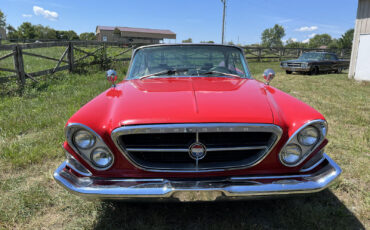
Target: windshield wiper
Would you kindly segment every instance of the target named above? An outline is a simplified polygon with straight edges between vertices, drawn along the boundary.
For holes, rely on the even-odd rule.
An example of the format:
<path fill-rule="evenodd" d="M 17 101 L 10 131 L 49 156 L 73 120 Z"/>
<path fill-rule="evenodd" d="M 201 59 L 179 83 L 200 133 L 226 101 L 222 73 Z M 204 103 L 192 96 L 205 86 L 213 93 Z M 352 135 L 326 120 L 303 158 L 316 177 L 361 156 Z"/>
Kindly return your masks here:
<path fill-rule="evenodd" d="M 218 74 L 222 75 L 229 76 L 236 78 L 243 78 L 240 76 L 235 74 L 231 74 L 217 71 L 207 71 L 209 72 L 201 73 L 199 74 L 202 75 L 207 75 Z"/>
<path fill-rule="evenodd" d="M 171 75 L 176 73 L 188 71 L 188 69 L 170 69 L 162 71 L 159 72 L 146 75 L 143 76 L 139 78 L 140 80 L 150 77 L 154 76 L 167 75 Z"/>

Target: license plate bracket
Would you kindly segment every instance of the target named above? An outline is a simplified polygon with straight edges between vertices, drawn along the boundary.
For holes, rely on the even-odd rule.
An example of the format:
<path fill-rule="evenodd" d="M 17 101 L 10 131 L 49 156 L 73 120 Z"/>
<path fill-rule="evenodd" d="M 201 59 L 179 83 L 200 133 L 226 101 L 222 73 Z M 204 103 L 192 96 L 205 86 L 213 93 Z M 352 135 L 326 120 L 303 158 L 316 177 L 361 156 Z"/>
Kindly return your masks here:
<path fill-rule="evenodd" d="M 219 197 L 223 195 L 221 191 L 178 191 L 173 194 L 173 198 L 174 197 L 178 199 L 182 202 L 186 202 L 203 201 L 214 201 Z"/>

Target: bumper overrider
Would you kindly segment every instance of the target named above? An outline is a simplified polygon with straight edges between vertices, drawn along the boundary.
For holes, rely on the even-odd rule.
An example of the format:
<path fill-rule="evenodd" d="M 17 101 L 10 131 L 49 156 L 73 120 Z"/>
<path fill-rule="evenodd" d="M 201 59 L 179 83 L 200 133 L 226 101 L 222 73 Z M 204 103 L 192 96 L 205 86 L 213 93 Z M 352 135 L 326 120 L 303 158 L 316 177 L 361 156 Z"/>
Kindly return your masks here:
<path fill-rule="evenodd" d="M 72 158 L 62 163 L 54 173 L 55 180 L 66 189 L 72 193 L 86 198 L 99 199 L 124 199 L 151 200 L 151 199 L 183 201 L 204 201 L 219 200 L 239 198 L 253 198 L 276 195 L 309 193 L 321 191 L 330 185 L 341 173 L 340 167 L 327 155 L 323 153 L 323 158 L 311 169 L 312 173 L 292 175 L 268 175 L 237 177 L 233 177 L 217 179 L 167 179 L 163 178 L 151 179 L 117 178 L 100 178 L 89 176 L 88 170 L 82 168 L 82 165 L 78 164 L 79 169 L 76 168 Z M 84 170 L 86 176 L 76 176 L 71 170 L 71 168 L 79 171 Z"/>

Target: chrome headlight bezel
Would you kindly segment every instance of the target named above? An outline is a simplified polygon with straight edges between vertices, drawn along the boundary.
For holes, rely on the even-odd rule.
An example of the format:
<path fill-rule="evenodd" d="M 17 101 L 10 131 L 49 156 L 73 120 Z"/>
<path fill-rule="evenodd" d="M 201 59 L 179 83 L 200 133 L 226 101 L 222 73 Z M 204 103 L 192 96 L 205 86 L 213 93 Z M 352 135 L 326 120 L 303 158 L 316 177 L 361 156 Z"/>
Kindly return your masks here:
<path fill-rule="evenodd" d="M 302 145 L 307 146 L 311 146 L 317 143 L 320 139 L 320 132 L 316 127 L 312 126 L 307 126 L 298 133 L 297 136 L 298 142 Z M 310 135 L 310 131 L 312 135 Z"/>
<path fill-rule="evenodd" d="M 84 129 L 81 129 L 77 131 L 73 134 L 72 140 L 75 146 L 80 149 L 90 149 L 95 146 L 96 140 L 95 136 L 88 131 Z M 88 144 L 86 145 L 88 146 L 82 146 L 80 140 L 78 140 L 78 136 L 82 136 L 85 135 L 85 137 L 89 137 L 90 139 Z"/>
<path fill-rule="evenodd" d="M 87 126 L 82 124 L 76 123 L 69 123 L 65 128 L 65 135 L 68 143 L 71 148 L 84 159 L 84 161 L 88 163 L 90 166 L 96 170 L 100 171 L 109 169 L 113 164 L 115 159 L 114 160 L 114 155 L 110 150 L 110 149 L 105 143 L 101 137 L 93 130 Z M 102 148 L 106 149 L 108 153 L 112 156 L 112 160 L 108 166 L 104 167 L 99 167 L 94 164 L 91 159 L 91 155 L 93 151 L 98 148 Z M 88 148 L 82 148 L 77 145 L 74 141 L 74 136 L 80 131 L 85 131 L 89 133 L 93 136 L 95 141 L 94 145 L 93 145 Z"/>
<path fill-rule="evenodd" d="M 282 164 L 288 167 L 295 167 L 302 163 L 320 144 L 324 141 L 327 134 L 327 122 L 324 120 L 313 120 L 311 121 L 306 123 L 296 131 L 295 132 L 289 139 L 281 150 L 279 154 L 279 159 Z M 312 127 L 316 128 L 319 133 L 319 137 L 318 139 L 314 144 L 310 145 L 304 145 L 300 142 L 298 137 L 301 132 L 307 128 L 309 128 Z M 294 163 L 288 163 L 284 160 L 283 155 L 286 148 L 286 147 L 291 144 L 295 144 L 299 146 L 302 150 L 301 159 Z"/>
<path fill-rule="evenodd" d="M 104 168 L 108 166 L 106 165 L 111 165 L 111 164 L 113 160 L 113 155 L 107 149 L 102 147 L 97 147 L 99 148 L 96 148 L 91 151 L 90 158 L 92 162 L 95 166 L 99 168 Z M 108 162 L 102 165 L 103 164 L 99 164 L 99 162 L 94 158 L 100 153 L 105 153 L 107 155 L 106 157 L 108 161 Z"/>

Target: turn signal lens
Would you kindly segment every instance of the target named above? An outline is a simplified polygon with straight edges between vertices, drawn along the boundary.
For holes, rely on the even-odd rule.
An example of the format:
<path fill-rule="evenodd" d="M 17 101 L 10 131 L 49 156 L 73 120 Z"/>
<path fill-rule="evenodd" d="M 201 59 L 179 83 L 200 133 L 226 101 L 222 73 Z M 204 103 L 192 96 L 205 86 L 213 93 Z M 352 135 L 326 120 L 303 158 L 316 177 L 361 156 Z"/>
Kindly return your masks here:
<path fill-rule="evenodd" d="M 94 164 L 95 165 L 100 168 L 105 168 L 109 166 L 112 162 L 113 161 L 113 157 L 109 151 L 108 151 L 104 148 L 98 147 L 100 148 L 96 148 L 91 154 L 91 159 Z"/>
<path fill-rule="evenodd" d="M 316 144 L 319 139 L 319 132 L 316 128 L 312 126 L 308 126 L 308 127 L 303 129 L 303 130 L 299 132 L 298 136 L 298 140 L 300 144 L 307 146 L 310 146 Z"/>
<path fill-rule="evenodd" d="M 73 137 L 73 140 L 77 147 L 81 149 L 89 149 L 93 147 L 95 143 L 95 137 L 89 132 L 85 130 L 80 130 L 76 132 Z"/>
<path fill-rule="evenodd" d="M 295 144 L 288 144 L 283 151 L 281 156 L 283 161 L 287 164 L 293 164 L 297 162 L 301 159 L 302 155 L 302 150 L 300 146 Z"/>

